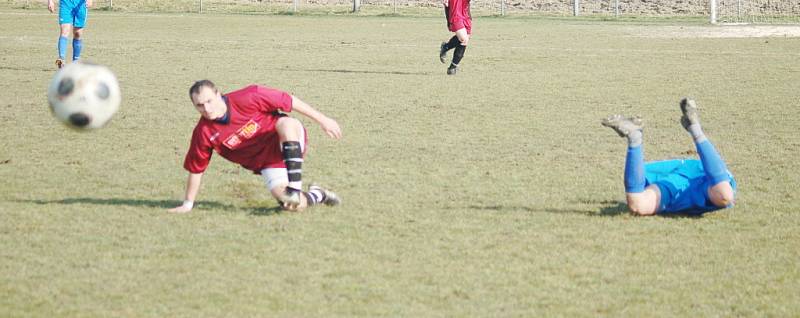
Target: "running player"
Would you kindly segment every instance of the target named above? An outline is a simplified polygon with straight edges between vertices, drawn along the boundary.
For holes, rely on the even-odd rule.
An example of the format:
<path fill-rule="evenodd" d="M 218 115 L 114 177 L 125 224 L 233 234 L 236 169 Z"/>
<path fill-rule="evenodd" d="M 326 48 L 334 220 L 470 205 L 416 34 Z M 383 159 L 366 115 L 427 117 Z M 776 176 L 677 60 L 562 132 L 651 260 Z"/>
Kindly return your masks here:
<path fill-rule="evenodd" d="M 302 192 L 302 166 L 307 140 L 305 129 L 300 121 L 285 114 L 295 111 L 317 122 L 327 135 L 335 139 L 340 139 L 342 135 L 339 124 L 296 97 L 284 92 L 263 86 L 253 85 L 222 95 L 210 80 L 202 80 L 194 83 L 188 91 L 193 104 L 201 116 L 193 132 L 190 147 L 185 158 L 184 167 L 189 173 L 183 205 L 168 210 L 172 212 L 185 213 L 193 208 L 203 174 L 209 164 L 213 150 L 225 158 L 263 177 L 268 188 L 284 209 L 297 211 L 316 204 L 337 205 L 340 201 L 336 194 L 312 183 L 307 192 Z"/>
<path fill-rule="evenodd" d="M 62 68 L 65 63 L 68 38 L 71 32 L 73 36 L 72 47 L 72 61 L 80 60 L 82 48 L 82 34 L 86 23 L 87 15 L 87 8 L 93 6 L 93 0 L 59 0 L 59 17 L 60 33 L 57 45 L 58 54 L 58 58 L 55 63 L 58 68 Z M 55 12 L 55 0 L 48 0 L 48 9 L 51 13 Z"/>
<path fill-rule="evenodd" d="M 441 63 L 446 63 L 447 53 L 450 49 L 455 49 L 451 63 L 447 70 L 447 75 L 455 75 L 458 69 L 459 64 L 463 57 L 471 35 L 471 25 L 470 0 L 443 0 L 448 29 L 456 34 L 447 42 L 442 42 L 440 47 L 439 56 Z"/>
<path fill-rule="evenodd" d="M 696 103 L 689 99 L 683 99 L 680 104 L 682 113 L 681 124 L 693 137 L 700 160 L 684 159 L 649 162 L 645 164 L 642 148 L 642 121 L 638 117 L 626 118 L 620 115 L 614 115 L 603 120 L 602 124 L 613 129 L 621 136 L 627 138 L 628 146 L 624 176 L 627 204 L 631 212 L 638 215 L 651 215 L 678 212 L 690 214 L 698 214 L 733 206 L 736 189 L 736 183 L 725 163 L 713 145 L 706 137 L 701 127 Z"/>

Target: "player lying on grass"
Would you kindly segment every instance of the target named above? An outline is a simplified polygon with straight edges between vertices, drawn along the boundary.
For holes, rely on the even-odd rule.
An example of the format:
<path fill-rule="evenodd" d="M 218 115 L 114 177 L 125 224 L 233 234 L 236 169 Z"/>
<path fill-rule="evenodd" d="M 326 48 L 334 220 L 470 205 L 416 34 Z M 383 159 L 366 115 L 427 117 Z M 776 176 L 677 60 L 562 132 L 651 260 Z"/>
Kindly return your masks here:
<path fill-rule="evenodd" d="M 459 64 L 463 57 L 471 35 L 471 27 L 470 0 L 443 0 L 448 29 L 455 33 L 448 42 L 442 42 L 439 53 L 441 63 L 446 63 L 447 53 L 449 50 L 454 49 L 452 61 L 447 70 L 447 75 L 456 75 Z"/>
<path fill-rule="evenodd" d="M 732 175 L 728 170 L 725 163 L 713 145 L 705 135 L 701 127 L 696 103 L 689 99 L 683 99 L 680 104 L 682 113 L 681 124 L 692 135 L 700 160 L 686 159 L 659 161 L 645 163 L 642 147 L 642 121 L 638 117 L 626 118 L 620 115 L 613 115 L 602 121 L 602 125 L 612 128 L 622 137 L 627 137 L 628 145 L 624 176 L 627 204 L 631 212 L 638 215 L 651 215 L 677 212 L 689 214 L 699 214 L 732 206 L 734 202 L 736 183 Z"/>
<path fill-rule="evenodd" d="M 302 166 L 307 140 L 305 128 L 300 121 L 285 114 L 295 111 L 317 122 L 330 138 L 341 139 L 342 133 L 338 123 L 292 95 L 275 89 L 253 85 L 222 95 L 211 81 L 203 80 L 194 83 L 189 92 L 192 103 L 201 116 L 193 132 L 190 147 L 185 158 L 184 167 L 189 173 L 183 204 L 168 211 L 182 213 L 191 211 L 199 190 L 202 177 L 211 159 L 212 151 L 216 151 L 219 155 L 256 173 L 262 175 L 268 188 L 284 209 L 297 211 L 316 204 L 337 205 L 340 201 L 336 194 L 312 183 L 307 192 L 302 192 Z"/>

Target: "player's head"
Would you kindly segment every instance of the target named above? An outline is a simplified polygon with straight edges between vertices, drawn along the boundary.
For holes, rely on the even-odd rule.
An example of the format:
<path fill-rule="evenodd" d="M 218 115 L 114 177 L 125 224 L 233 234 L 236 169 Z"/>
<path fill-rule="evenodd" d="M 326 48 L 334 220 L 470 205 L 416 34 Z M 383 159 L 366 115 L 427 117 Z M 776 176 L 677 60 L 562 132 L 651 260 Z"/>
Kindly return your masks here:
<path fill-rule="evenodd" d="M 190 88 L 189 92 L 190 98 L 197 111 L 205 118 L 211 120 L 222 118 L 227 111 L 227 107 L 220 93 L 214 84 L 214 83 L 209 80 L 201 80 L 194 83 Z"/>

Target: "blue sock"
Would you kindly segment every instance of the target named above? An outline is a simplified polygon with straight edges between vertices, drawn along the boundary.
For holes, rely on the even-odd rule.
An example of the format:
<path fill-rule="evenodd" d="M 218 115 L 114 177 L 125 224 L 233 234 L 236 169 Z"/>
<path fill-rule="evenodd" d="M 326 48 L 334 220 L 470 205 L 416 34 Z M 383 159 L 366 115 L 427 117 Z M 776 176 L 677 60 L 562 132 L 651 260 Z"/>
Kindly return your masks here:
<path fill-rule="evenodd" d="M 624 180 L 626 193 L 639 193 L 644 192 L 645 186 L 645 174 L 643 153 L 641 145 L 634 147 L 628 147 L 625 165 Z"/>
<path fill-rule="evenodd" d="M 60 36 L 58 42 L 57 48 L 58 50 L 58 54 L 60 59 L 65 59 L 67 48 L 67 44 L 68 38 L 66 37 Z"/>
<path fill-rule="evenodd" d="M 73 39 L 72 45 L 73 47 L 73 56 L 72 60 L 75 61 L 81 58 L 80 57 L 80 56 L 82 48 L 82 40 L 80 39 Z"/>
<path fill-rule="evenodd" d="M 727 167 L 725 163 L 711 142 L 708 139 L 696 144 L 697 151 L 700 157 L 702 164 L 707 176 L 711 179 L 714 185 L 718 184 L 720 182 L 726 181 L 730 182 L 730 178 Z"/>

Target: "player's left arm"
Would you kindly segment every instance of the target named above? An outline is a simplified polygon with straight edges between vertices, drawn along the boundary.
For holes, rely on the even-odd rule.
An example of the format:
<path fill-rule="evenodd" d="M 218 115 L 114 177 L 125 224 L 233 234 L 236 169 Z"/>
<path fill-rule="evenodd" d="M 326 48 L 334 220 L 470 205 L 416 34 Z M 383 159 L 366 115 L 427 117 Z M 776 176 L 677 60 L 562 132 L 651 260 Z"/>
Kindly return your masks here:
<path fill-rule="evenodd" d="M 341 129 L 336 121 L 313 108 L 313 107 L 292 95 L 292 111 L 295 111 L 317 122 L 328 136 L 335 139 L 340 139 L 342 135 Z"/>
<path fill-rule="evenodd" d="M 86 0 L 86 4 L 87 8 L 93 7 L 93 0 Z"/>

